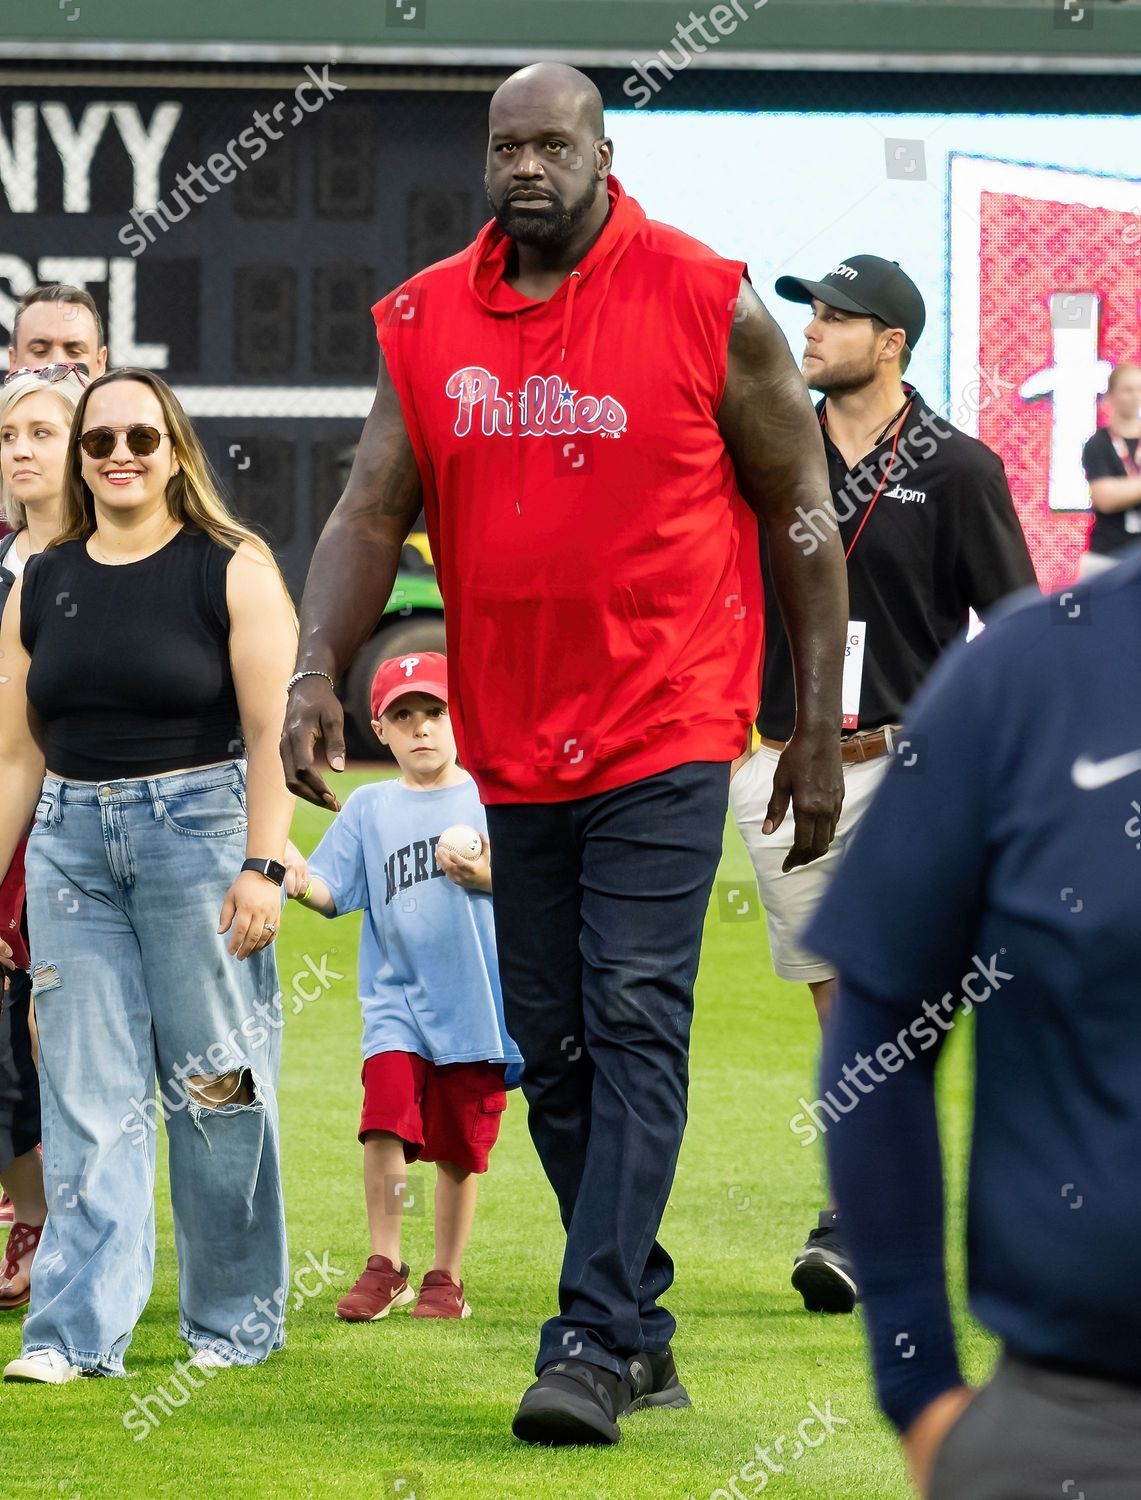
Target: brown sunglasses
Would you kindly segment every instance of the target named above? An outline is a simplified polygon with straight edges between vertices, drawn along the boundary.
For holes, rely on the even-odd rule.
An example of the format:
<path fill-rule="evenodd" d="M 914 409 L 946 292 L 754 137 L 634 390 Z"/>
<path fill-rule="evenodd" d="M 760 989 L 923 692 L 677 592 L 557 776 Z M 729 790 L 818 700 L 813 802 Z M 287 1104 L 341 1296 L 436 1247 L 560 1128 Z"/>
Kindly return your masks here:
<path fill-rule="evenodd" d="M 153 454 L 158 448 L 163 437 L 170 435 L 146 424 L 133 424 L 124 428 L 98 427 L 90 429 L 80 436 L 79 441 L 85 453 L 92 459 L 105 459 L 111 456 L 115 448 L 118 435 L 125 432 L 127 447 L 133 455 L 141 457 Z"/>

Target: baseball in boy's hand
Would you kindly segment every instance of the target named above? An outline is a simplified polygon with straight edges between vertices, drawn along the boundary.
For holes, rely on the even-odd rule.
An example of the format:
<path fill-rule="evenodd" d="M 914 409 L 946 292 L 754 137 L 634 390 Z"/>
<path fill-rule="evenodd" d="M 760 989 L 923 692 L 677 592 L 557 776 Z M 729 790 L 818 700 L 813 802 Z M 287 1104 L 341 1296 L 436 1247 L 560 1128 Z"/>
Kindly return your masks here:
<path fill-rule="evenodd" d="M 437 847 L 470 859 L 478 858 L 482 845 L 480 834 L 473 828 L 467 825 L 452 825 L 443 831 L 438 840 Z"/>
<path fill-rule="evenodd" d="M 490 847 L 487 840 L 472 829 L 462 824 L 444 831 L 435 845 L 437 862 L 449 880 L 465 889 L 489 893 L 491 888 Z M 463 852 L 456 848 L 458 843 Z"/>

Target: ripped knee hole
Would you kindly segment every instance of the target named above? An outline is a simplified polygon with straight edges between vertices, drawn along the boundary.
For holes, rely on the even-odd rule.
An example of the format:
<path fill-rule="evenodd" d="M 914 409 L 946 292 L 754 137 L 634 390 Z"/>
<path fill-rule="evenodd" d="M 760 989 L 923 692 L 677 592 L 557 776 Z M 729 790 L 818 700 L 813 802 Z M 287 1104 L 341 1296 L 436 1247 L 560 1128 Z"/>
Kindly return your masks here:
<path fill-rule="evenodd" d="M 229 1104 L 250 1105 L 253 1101 L 252 1076 L 247 1068 L 216 1075 L 190 1077 L 186 1080 L 192 1100 L 204 1108 L 216 1108 Z"/>

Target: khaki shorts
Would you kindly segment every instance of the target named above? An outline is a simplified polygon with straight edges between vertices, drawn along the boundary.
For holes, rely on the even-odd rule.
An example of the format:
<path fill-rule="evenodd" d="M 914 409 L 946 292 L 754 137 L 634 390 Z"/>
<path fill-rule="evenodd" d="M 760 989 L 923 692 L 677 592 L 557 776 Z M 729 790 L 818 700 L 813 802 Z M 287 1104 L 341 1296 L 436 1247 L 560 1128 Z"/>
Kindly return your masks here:
<path fill-rule="evenodd" d="M 795 825 L 791 804 L 780 827 L 768 837 L 761 833 L 780 753 L 761 745 L 735 776 L 730 783 L 729 805 L 739 831 L 750 854 L 767 920 L 770 949 L 774 970 L 783 979 L 813 984 L 835 977 L 835 966 L 800 947 L 799 938 L 814 914 L 858 822 L 887 769 L 891 756 L 844 765 L 845 800 L 834 840 L 825 856 L 785 873 L 780 868 L 794 841 Z"/>
<path fill-rule="evenodd" d="M 1087 551 L 1080 557 L 1078 572 L 1079 579 L 1083 580 L 1109 570 L 1116 566 L 1119 560 L 1115 555 L 1109 554 L 1092 553 Z"/>

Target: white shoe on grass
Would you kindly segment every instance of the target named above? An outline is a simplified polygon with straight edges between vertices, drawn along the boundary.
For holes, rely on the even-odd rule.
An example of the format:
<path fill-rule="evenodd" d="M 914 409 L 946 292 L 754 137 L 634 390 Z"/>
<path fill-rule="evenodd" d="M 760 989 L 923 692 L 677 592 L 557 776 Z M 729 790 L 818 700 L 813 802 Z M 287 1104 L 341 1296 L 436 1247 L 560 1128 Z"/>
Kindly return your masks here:
<path fill-rule="evenodd" d="M 72 1365 L 63 1354 L 51 1348 L 37 1351 L 7 1363 L 3 1377 L 7 1381 L 63 1384 L 79 1378 L 83 1372 L 80 1367 Z"/>
<path fill-rule="evenodd" d="M 204 1370 L 218 1370 L 232 1368 L 233 1362 L 220 1353 L 210 1348 L 204 1348 L 198 1350 L 187 1362 L 189 1367 Z"/>

